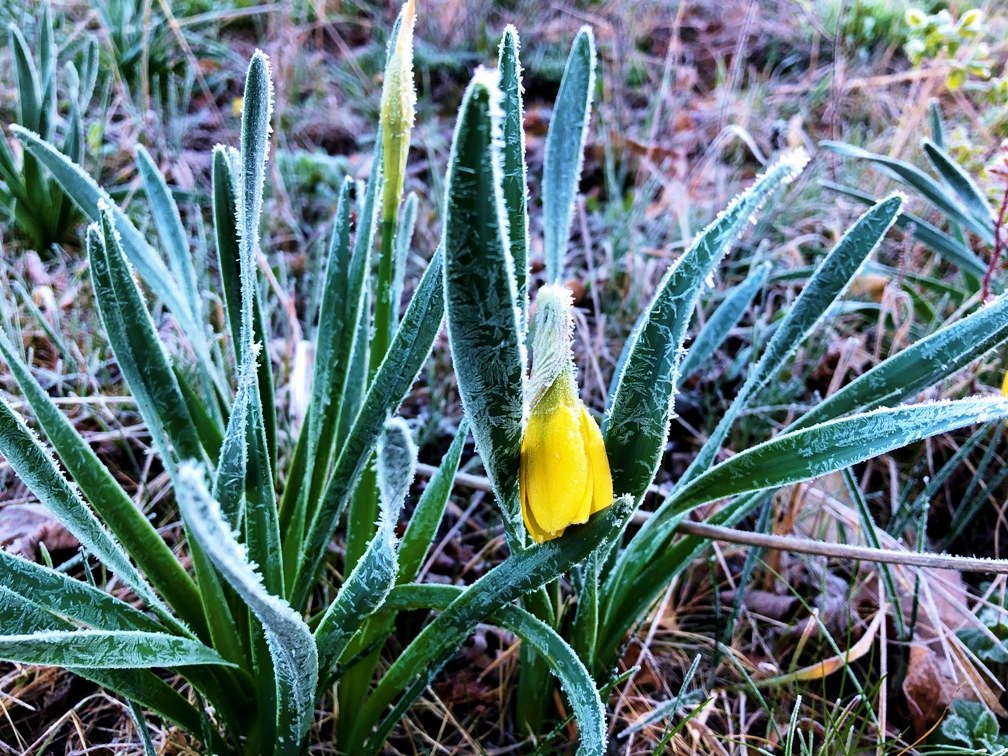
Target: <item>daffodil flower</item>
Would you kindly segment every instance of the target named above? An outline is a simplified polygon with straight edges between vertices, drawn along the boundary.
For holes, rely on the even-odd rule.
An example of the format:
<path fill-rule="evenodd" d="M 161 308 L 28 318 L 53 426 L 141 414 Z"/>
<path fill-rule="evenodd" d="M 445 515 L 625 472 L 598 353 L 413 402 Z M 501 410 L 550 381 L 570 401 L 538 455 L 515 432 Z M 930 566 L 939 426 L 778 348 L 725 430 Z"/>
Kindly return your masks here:
<path fill-rule="evenodd" d="M 571 348 L 572 328 L 570 292 L 562 286 L 548 285 L 541 290 L 537 298 L 536 330 L 533 342 L 533 365 L 530 383 L 531 409 L 521 445 L 519 487 L 522 514 L 527 530 L 536 542 L 541 543 L 561 536 L 569 525 L 584 523 L 593 514 L 610 505 L 613 499 L 612 478 L 602 437 L 598 425 L 578 396 Z"/>

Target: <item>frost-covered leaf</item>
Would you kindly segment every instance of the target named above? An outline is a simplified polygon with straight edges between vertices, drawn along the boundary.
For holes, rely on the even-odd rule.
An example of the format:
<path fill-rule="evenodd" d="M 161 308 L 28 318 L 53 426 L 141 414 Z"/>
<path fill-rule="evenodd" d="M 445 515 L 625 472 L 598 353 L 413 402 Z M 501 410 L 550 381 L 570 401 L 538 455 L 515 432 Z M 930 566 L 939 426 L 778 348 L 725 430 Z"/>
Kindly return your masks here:
<path fill-rule="evenodd" d="M 457 121 L 447 178 L 444 233 L 444 283 L 449 340 L 460 393 L 479 453 L 497 497 L 511 549 L 521 548 L 525 542 L 518 498 L 518 463 L 522 428 L 525 385 L 525 348 L 519 321 L 518 298 L 502 194 L 500 100 L 496 74 L 480 68 L 466 90 Z"/>
<path fill-rule="evenodd" d="M 221 515 L 219 504 L 211 498 L 199 467 L 186 463 L 179 469 L 177 497 L 180 510 L 191 532 L 220 573 L 247 604 L 262 625 L 272 660 L 276 688 L 278 745 L 283 752 L 296 753 L 313 719 L 315 694 L 318 678 L 318 656 L 314 640 L 308 627 L 285 600 L 268 592 L 263 585 L 261 576 L 247 560 L 245 548 L 239 543 Z"/>
<path fill-rule="evenodd" d="M 395 531 L 404 502 L 415 474 L 417 451 L 405 421 L 397 417 L 388 421 L 379 440 L 376 458 L 380 510 L 376 534 L 353 569 L 320 622 L 314 635 L 319 651 L 319 663 L 323 679 L 328 674 L 361 624 L 380 607 L 395 583 L 398 572 L 398 540 Z"/>
<path fill-rule="evenodd" d="M 671 416 L 683 343 L 701 288 L 719 261 L 773 191 L 791 181 L 803 168 L 809 158 L 802 152 L 788 155 L 768 170 L 753 186 L 737 197 L 717 219 L 701 232 L 687 251 L 671 265 L 625 348 L 627 355 L 610 401 L 611 406 L 603 428 L 615 492 L 642 496 L 654 475 L 664 448 Z"/>
<path fill-rule="evenodd" d="M 573 215 L 575 198 L 581 173 L 595 84 L 596 56 L 592 29 L 584 25 L 579 31 L 567 60 L 546 137 L 542 191 L 545 266 L 548 283 L 562 282 L 570 226 Z"/>

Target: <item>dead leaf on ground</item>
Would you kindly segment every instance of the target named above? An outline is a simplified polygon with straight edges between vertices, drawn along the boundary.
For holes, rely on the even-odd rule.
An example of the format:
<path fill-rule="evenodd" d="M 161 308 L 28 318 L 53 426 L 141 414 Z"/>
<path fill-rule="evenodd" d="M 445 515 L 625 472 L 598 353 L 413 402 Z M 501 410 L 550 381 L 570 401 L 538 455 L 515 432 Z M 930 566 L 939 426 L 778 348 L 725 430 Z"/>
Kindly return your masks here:
<path fill-rule="evenodd" d="M 28 504 L 11 504 L 0 509 L 0 545 L 9 553 L 21 556 L 34 562 L 37 558 L 39 543 L 44 543 L 49 552 L 77 549 L 78 545 L 77 539 L 65 529 L 63 525 L 53 518 L 44 506 Z"/>

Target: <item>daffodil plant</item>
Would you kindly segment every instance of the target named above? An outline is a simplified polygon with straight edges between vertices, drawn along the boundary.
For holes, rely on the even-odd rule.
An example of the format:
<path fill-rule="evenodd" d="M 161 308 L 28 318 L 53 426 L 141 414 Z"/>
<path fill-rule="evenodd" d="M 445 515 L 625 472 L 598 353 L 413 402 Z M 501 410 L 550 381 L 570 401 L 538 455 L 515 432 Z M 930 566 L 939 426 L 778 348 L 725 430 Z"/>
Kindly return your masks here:
<path fill-rule="evenodd" d="M 889 197 L 868 210 L 829 253 L 777 327 L 731 406 L 690 469 L 633 532 L 627 529 L 662 461 L 690 318 L 704 283 L 752 217 L 803 169 L 804 155 L 786 155 L 732 203 L 669 268 L 623 352 L 601 429 L 578 396 L 571 346 L 571 299 L 560 284 L 594 87 L 595 51 L 590 29 L 578 33 L 564 74 L 547 138 L 542 203 L 547 282 L 537 292 L 533 329 L 529 328 L 528 215 L 518 34 L 505 30 L 497 68 L 477 70 L 462 99 L 447 170 L 442 238 L 400 319 L 394 297 L 416 201 L 401 201 L 412 114 L 412 1 L 405 6 L 392 35 L 376 151 L 367 184 L 343 184 L 324 265 L 324 297 L 305 325 L 316 357 L 308 409 L 301 427 L 282 428 L 275 407 L 269 302 L 257 280 L 272 91 L 268 59 L 257 51 L 247 70 L 240 148 L 214 148 L 211 197 L 220 286 L 196 272 L 174 196 L 142 147 L 136 164 L 157 237 L 156 246 L 77 164 L 36 133 L 14 127 L 14 134 L 91 221 L 85 236 L 92 288 L 107 340 L 169 480 L 181 518 L 181 542 L 168 544 L 38 382 L 17 340 L 0 336 L 0 354 L 35 419 L 31 423 L 7 402 L 0 403 L 0 455 L 81 544 L 84 579 L 0 552 L 0 660 L 67 667 L 187 732 L 212 753 L 298 754 L 310 744 L 316 707 L 336 695 L 336 748 L 346 753 L 376 753 L 429 683 L 480 623 L 496 623 L 522 640 L 518 727 L 541 734 L 557 679 L 577 723 L 581 753 L 607 752 L 604 697 L 619 654 L 666 585 L 705 545 L 676 535 L 676 524 L 702 504 L 724 500 L 713 520 L 734 523 L 778 487 L 829 472 L 948 429 L 1008 416 L 1008 399 L 974 399 L 938 404 L 898 405 L 1008 338 L 1008 300 L 999 299 L 890 358 L 815 407 L 769 441 L 716 462 L 732 424 L 826 314 L 900 213 L 901 198 Z M 470 430 L 496 497 L 510 554 L 468 587 L 414 583 L 437 531 Z M 396 536 L 417 461 L 409 425 L 395 415 L 432 348 L 444 315 L 465 415 L 450 449 L 418 500 L 402 537 Z M 401 611 L 433 609 L 434 617 L 383 666 L 377 662 Z M 732 316 L 713 317 L 694 343 L 713 349 L 732 327 Z M 181 355 L 169 352 L 159 327 L 173 322 L 188 343 Z M 735 299 L 749 302 L 767 273 L 759 266 Z M 329 545 L 338 532 L 347 546 L 344 563 L 333 560 Z M 223 305 L 223 325 L 210 319 L 207 300 Z M 134 274 L 162 308 L 151 308 Z"/>

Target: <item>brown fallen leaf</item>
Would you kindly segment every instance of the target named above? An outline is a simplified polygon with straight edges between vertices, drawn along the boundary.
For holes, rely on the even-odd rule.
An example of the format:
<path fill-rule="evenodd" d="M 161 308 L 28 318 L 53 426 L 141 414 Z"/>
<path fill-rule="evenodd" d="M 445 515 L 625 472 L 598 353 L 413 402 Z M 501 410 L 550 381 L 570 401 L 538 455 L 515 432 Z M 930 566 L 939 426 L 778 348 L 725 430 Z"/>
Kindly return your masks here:
<path fill-rule="evenodd" d="M 924 737 L 944 716 L 958 688 L 951 680 L 940 656 L 926 644 L 914 643 L 910 646 L 907 670 L 902 687 L 909 708 L 911 723 L 916 737 Z"/>
<path fill-rule="evenodd" d="M 21 556 L 34 562 L 38 555 L 38 545 L 43 542 L 49 552 L 77 549 L 78 545 L 77 539 L 65 529 L 63 525 L 53 518 L 45 507 L 35 504 L 11 504 L 0 509 L 0 545 L 9 553 Z"/>

